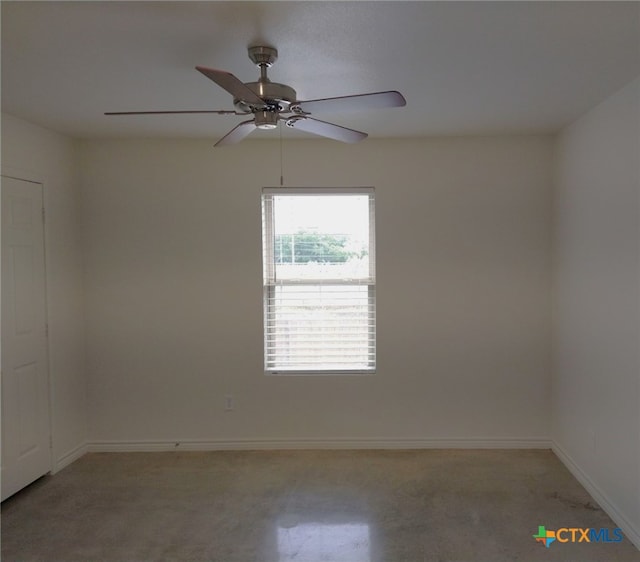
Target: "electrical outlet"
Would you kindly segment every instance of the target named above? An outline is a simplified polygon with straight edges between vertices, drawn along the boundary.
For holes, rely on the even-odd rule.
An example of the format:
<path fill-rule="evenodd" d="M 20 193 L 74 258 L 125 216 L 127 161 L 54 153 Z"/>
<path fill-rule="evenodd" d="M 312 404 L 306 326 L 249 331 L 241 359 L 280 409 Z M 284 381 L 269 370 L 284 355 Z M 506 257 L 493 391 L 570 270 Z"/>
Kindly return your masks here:
<path fill-rule="evenodd" d="M 225 411 L 233 411 L 235 408 L 235 401 L 233 395 L 228 394 L 224 396 L 225 402 Z"/>

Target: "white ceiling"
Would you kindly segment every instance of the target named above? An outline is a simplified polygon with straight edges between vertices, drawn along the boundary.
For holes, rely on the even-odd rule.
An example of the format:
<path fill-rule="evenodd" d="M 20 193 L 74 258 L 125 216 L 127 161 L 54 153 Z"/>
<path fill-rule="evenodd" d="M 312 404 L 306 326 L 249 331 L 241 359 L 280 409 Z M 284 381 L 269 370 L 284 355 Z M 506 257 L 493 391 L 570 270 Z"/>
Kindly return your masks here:
<path fill-rule="evenodd" d="M 301 100 L 396 89 L 407 98 L 407 107 L 345 114 L 313 116 L 364 131 L 375 137 L 390 137 L 556 131 L 640 74 L 640 2 L 287 2 L 56 2 L 2 2 L 2 110 L 52 129 L 81 138 L 147 136 L 219 138 L 243 118 L 231 115 L 106 117 L 104 111 L 191 109 L 233 109 L 231 96 L 196 71 L 195 64 L 231 71 L 244 82 L 256 81 L 258 72 L 246 55 L 247 45 L 264 44 L 278 48 L 280 57 L 269 73 L 271 80 L 295 87 Z M 278 134 L 260 131 L 257 137 Z M 294 130 L 288 136 L 306 136 Z"/>

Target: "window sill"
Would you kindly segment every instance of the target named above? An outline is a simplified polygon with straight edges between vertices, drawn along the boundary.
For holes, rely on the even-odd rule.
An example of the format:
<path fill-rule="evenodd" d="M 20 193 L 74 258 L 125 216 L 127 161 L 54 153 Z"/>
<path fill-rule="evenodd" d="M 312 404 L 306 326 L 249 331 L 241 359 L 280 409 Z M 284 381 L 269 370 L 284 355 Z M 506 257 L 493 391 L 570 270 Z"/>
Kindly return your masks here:
<path fill-rule="evenodd" d="M 377 374 L 375 369 L 364 369 L 362 370 L 268 370 L 263 373 L 267 376 L 300 376 L 304 377 L 311 376 L 364 376 Z"/>

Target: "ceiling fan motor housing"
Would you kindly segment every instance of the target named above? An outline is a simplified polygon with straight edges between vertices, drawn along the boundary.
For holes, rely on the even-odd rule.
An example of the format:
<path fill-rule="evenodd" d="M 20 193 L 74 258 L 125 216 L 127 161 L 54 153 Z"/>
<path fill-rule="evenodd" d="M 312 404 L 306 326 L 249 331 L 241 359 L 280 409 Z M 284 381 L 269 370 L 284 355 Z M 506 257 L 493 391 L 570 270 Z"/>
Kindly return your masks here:
<path fill-rule="evenodd" d="M 257 109 L 265 109 L 278 112 L 288 111 L 290 106 L 296 102 L 296 91 L 289 86 L 268 81 L 259 80 L 261 81 L 248 83 L 244 84 L 258 96 L 263 99 L 265 103 L 264 107 L 255 107 L 243 100 L 238 99 L 234 99 L 234 105 L 239 112 L 250 113 Z"/>
<path fill-rule="evenodd" d="M 277 59 L 278 53 L 275 48 L 266 46 L 253 46 L 248 48 L 248 56 L 260 69 L 261 75 L 258 81 L 243 84 L 264 101 L 264 106 L 256 106 L 240 99 L 234 99 L 234 105 L 238 111 L 245 113 L 255 113 L 257 119 L 260 114 L 266 111 L 278 113 L 288 111 L 291 104 L 296 103 L 296 91 L 292 88 L 286 85 L 271 82 L 267 76 L 267 69 L 272 66 Z"/>

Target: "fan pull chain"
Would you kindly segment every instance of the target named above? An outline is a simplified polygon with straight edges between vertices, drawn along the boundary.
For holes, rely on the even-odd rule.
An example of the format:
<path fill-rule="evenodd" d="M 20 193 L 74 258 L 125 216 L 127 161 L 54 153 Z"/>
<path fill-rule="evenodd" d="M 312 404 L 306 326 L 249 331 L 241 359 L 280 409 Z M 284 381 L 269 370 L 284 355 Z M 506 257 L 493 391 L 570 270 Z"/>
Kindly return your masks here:
<path fill-rule="evenodd" d="M 284 182 L 283 167 L 283 151 L 282 128 L 282 122 L 280 119 L 279 124 L 279 130 L 280 152 L 280 187 L 283 187 Z"/>

